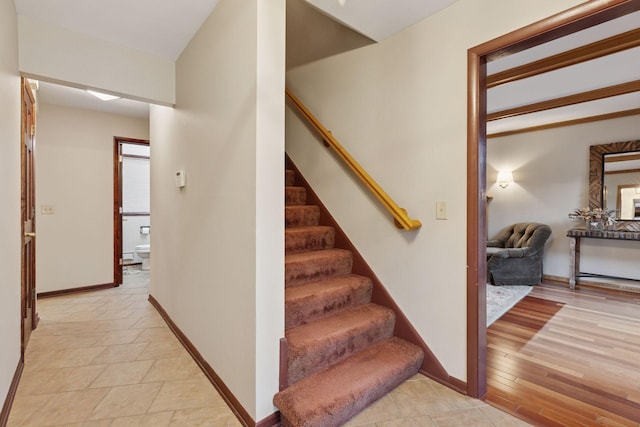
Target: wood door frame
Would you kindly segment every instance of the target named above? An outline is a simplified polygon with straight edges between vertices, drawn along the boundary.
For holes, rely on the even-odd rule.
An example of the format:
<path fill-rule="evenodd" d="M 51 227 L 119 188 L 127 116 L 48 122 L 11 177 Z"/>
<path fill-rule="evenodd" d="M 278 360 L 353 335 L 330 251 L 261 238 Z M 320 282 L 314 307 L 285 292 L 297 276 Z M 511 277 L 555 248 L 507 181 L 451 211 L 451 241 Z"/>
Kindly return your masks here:
<path fill-rule="evenodd" d="M 21 213 L 20 217 L 21 225 L 21 279 L 20 283 L 21 291 L 21 319 L 20 323 L 21 351 L 21 361 L 23 361 L 28 341 L 32 330 L 36 328 L 39 320 L 36 307 L 36 261 L 35 244 L 36 220 L 35 211 L 36 207 L 35 200 L 35 139 L 36 117 L 36 100 L 28 80 L 22 76 L 20 85 L 21 93 L 21 112 L 20 116 L 21 124 L 20 150 L 21 156 L 20 160 L 21 178 Z M 31 139 L 30 157 L 28 157 L 28 150 L 26 146 L 26 137 Z M 28 230 L 25 223 L 27 215 L 31 215 Z M 26 103 L 30 105 L 30 113 L 27 113 Z M 31 204 L 31 214 L 26 213 Z M 25 249 L 28 244 L 30 249 Z"/>
<path fill-rule="evenodd" d="M 640 9 L 640 0 L 592 0 L 472 48 L 468 50 L 467 150 L 467 168 L 468 172 L 467 187 L 467 394 L 473 397 L 484 398 L 487 389 L 486 359 L 487 355 L 486 320 L 486 119 L 486 63 L 492 59 L 518 52 L 624 15 Z"/>
<path fill-rule="evenodd" d="M 122 205 L 122 160 L 120 150 L 122 144 L 150 145 L 150 141 L 148 140 L 114 136 L 114 148 L 113 175 L 114 179 L 113 186 L 113 210 L 114 218 L 113 222 L 114 232 L 114 247 L 113 251 L 114 271 L 114 286 L 119 286 L 122 282 L 123 278 L 122 253 L 123 248 L 122 233 L 122 215 L 120 209 Z"/>

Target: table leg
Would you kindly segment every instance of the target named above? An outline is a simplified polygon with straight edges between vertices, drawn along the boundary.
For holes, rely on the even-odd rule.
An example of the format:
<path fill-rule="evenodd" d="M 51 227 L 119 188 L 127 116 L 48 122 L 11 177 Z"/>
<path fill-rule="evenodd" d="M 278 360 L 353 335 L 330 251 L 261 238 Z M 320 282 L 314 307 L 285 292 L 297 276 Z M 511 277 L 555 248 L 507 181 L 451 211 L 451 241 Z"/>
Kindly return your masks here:
<path fill-rule="evenodd" d="M 575 289 L 576 282 L 576 278 L 579 273 L 579 260 L 580 254 L 579 239 L 574 237 L 569 237 L 570 253 L 570 272 L 569 281 L 570 289 Z"/>

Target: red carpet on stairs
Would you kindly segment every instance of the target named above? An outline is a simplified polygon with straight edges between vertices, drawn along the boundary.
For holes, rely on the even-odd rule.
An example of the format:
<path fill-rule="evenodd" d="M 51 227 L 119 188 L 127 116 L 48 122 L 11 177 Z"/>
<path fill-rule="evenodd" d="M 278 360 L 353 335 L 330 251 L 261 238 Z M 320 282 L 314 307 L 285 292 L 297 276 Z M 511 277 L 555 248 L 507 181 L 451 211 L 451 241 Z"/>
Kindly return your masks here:
<path fill-rule="evenodd" d="M 295 186 L 295 172 L 287 170 L 285 177 L 285 317 L 286 336 L 289 346 L 288 371 L 289 386 L 274 397 L 274 403 L 280 411 L 283 426 L 339 426 L 419 371 L 424 356 L 421 348 L 393 336 L 396 315 L 390 309 L 371 303 L 372 284 L 369 278 L 351 274 L 352 252 L 334 247 L 335 232 L 333 228 L 319 225 L 319 207 L 306 205 L 306 188 Z"/>

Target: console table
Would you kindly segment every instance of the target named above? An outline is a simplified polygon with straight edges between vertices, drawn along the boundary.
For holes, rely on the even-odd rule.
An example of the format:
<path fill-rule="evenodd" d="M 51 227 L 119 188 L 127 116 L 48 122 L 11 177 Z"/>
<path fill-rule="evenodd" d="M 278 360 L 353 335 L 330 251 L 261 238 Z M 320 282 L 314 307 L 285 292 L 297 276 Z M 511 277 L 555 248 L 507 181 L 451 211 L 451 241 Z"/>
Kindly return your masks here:
<path fill-rule="evenodd" d="M 576 277 L 604 277 L 620 279 L 626 278 L 604 275 L 598 275 L 580 272 L 580 238 L 587 238 L 621 240 L 625 240 L 640 241 L 640 232 L 630 231 L 586 230 L 582 229 L 572 229 L 567 232 L 567 235 L 570 239 L 570 275 L 569 279 L 570 289 L 575 289 Z"/>

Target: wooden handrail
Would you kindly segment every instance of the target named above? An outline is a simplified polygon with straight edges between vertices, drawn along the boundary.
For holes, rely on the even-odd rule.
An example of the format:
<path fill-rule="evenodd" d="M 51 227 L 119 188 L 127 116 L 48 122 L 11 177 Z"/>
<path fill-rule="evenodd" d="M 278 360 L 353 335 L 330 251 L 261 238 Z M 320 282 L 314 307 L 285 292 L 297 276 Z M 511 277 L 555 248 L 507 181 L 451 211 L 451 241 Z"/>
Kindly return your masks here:
<path fill-rule="evenodd" d="M 301 114 L 314 128 L 322 137 L 327 145 L 333 149 L 338 155 L 392 215 L 396 226 L 407 231 L 419 229 L 422 225 L 419 220 L 411 219 L 404 208 L 399 207 L 347 151 L 305 106 L 301 102 L 288 88 L 285 91 L 288 98 Z"/>

